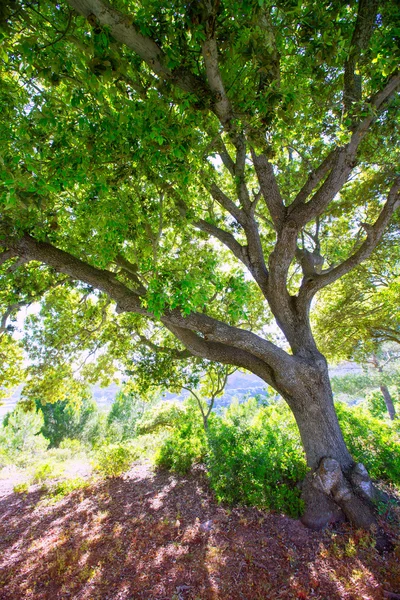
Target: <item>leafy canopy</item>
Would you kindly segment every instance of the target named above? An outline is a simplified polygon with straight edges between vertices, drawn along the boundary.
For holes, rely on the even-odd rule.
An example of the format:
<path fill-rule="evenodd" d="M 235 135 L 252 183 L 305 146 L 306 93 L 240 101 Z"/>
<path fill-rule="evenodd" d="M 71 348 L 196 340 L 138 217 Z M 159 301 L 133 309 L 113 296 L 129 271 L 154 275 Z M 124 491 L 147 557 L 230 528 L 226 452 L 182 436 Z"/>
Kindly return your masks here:
<path fill-rule="evenodd" d="M 278 385 L 270 370 L 259 367 L 249 339 L 239 332 L 253 330 L 273 340 L 267 328 L 274 314 L 294 354 L 298 351 L 297 333 L 305 323 L 313 294 L 370 256 L 397 205 L 398 122 L 398 3 L 358 2 L 322 4 L 314 1 L 174 2 L 119 0 L 108 8 L 98 0 L 18 2 L 2 6 L 0 66 L 0 174 L 2 269 L 1 303 L 7 318 L 43 297 L 42 311 L 30 318 L 25 344 L 33 362 L 26 394 L 53 398 L 61 372 L 65 384 L 58 395 L 74 394 L 83 381 L 108 380 L 122 364 L 153 365 L 148 378 L 164 380 L 174 360 L 193 356 L 257 370 L 270 384 Z M 277 348 L 267 344 L 261 358 L 276 369 Z M 231 330 L 218 328 L 219 320 L 236 329 L 235 353 L 230 352 Z M 86 359 L 97 353 L 97 362 Z"/>

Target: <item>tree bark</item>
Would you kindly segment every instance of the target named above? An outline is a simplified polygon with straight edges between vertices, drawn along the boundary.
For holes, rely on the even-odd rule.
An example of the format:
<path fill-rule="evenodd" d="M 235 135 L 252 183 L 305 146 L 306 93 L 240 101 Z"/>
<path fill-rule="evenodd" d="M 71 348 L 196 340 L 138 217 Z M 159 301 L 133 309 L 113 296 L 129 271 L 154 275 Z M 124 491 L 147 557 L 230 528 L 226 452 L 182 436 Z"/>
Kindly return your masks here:
<path fill-rule="evenodd" d="M 296 388 L 290 392 L 278 389 L 289 405 L 296 419 L 310 471 L 302 485 L 302 496 L 305 503 L 305 510 L 302 520 L 305 525 L 314 529 L 321 529 L 333 522 L 349 519 L 355 526 L 368 529 L 377 523 L 372 503 L 376 496 L 376 492 L 365 468 L 362 464 L 356 464 L 346 446 L 335 411 L 329 377 L 327 363 L 319 352 L 310 350 L 306 361 L 302 359 L 298 370 Z"/>
<path fill-rule="evenodd" d="M 380 389 L 383 395 L 387 410 L 388 410 L 389 416 L 392 421 L 396 418 L 396 412 L 394 406 L 393 400 L 387 386 L 386 385 L 382 385 L 381 384 Z"/>

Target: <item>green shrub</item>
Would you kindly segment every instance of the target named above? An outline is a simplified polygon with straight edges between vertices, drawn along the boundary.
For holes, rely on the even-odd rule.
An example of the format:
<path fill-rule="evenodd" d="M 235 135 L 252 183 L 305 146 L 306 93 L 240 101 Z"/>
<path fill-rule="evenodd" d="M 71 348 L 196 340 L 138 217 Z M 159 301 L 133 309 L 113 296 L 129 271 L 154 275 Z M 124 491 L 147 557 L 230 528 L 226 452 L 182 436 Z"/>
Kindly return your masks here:
<path fill-rule="evenodd" d="M 73 491 L 80 489 L 85 489 L 90 485 L 90 481 L 78 477 L 64 480 L 59 482 L 50 490 L 49 495 L 56 501 L 67 495 Z"/>
<path fill-rule="evenodd" d="M 364 464 L 373 479 L 381 479 L 399 486 L 400 482 L 400 437 L 396 422 L 388 423 L 373 417 L 370 412 L 358 406 L 351 408 L 339 401 L 336 405 L 336 410 L 345 441 L 350 452 L 356 461 Z"/>
<path fill-rule="evenodd" d="M 60 469 L 57 469 L 53 464 L 46 462 L 47 463 L 42 463 L 37 466 L 34 471 L 33 478 L 34 482 L 38 483 L 43 482 L 48 479 L 56 477 L 60 474 Z"/>
<path fill-rule="evenodd" d="M 29 485 L 27 482 L 24 482 L 14 485 L 13 489 L 14 493 L 19 494 L 24 494 L 28 493 L 29 489 Z"/>
<path fill-rule="evenodd" d="M 382 392 L 379 390 L 374 390 L 369 392 L 366 396 L 366 405 L 369 411 L 373 417 L 380 419 L 389 419 L 389 415 Z M 395 388 L 390 389 L 394 406 L 396 412 L 400 411 L 399 410 L 398 402 L 396 397 Z"/>
<path fill-rule="evenodd" d="M 137 458 L 138 454 L 131 445 L 121 444 L 116 444 L 112 445 L 104 446 L 99 450 L 95 460 L 94 469 L 102 475 L 106 477 L 118 477 L 128 470 L 133 461 Z"/>
<path fill-rule="evenodd" d="M 157 467 L 166 469 L 183 475 L 189 471 L 193 464 L 201 462 L 205 458 L 206 448 L 206 437 L 198 409 L 189 398 L 179 407 L 174 407 L 171 411 L 174 417 L 169 420 L 169 425 L 171 429 L 170 433 L 160 445 L 156 452 L 154 460 Z M 160 412 L 164 416 L 165 412 Z M 155 421 L 158 420 L 156 414 Z"/>
<path fill-rule="evenodd" d="M 155 457 L 155 464 L 160 468 L 169 470 L 181 474 L 185 474 L 190 471 L 193 464 L 200 462 L 204 457 L 204 440 L 199 436 L 192 438 L 188 438 L 183 436 L 180 430 L 175 430 L 164 442 L 157 451 Z"/>
<path fill-rule="evenodd" d="M 64 450 L 68 450 L 70 455 L 76 455 L 81 453 L 85 451 L 85 449 L 81 442 L 77 439 L 65 438 L 60 442 L 59 449 Z"/>
<path fill-rule="evenodd" d="M 185 407 L 183 403 L 171 402 L 167 402 L 163 401 L 150 408 L 137 423 L 137 434 L 146 434 L 158 432 L 162 429 L 174 429 L 180 426 L 181 421 L 185 413 Z"/>
<path fill-rule="evenodd" d="M 299 516 L 302 509 L 299 490 L 296 486 L 296 482 L 304 478 L 307 470 L 305 459 L 295 421 L 288 408 L 282 404 L 258 408 L 256 401 L 252 399 L 242 405 L 232 404 L 222 417 L 213 419 L 210 423 L 208 440 L 209 446 L 207 460 L 208 472 L 211 486 L 214 490 L 219 501 L 237 503 L 282 511 L 292 516 Z"/>

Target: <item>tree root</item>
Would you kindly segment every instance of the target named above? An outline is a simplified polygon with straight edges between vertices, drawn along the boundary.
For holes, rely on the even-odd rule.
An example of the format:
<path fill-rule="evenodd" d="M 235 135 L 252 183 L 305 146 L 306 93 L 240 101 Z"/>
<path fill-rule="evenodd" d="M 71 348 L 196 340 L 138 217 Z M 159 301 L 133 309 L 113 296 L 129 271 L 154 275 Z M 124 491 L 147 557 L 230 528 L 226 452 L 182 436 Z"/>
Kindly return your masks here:
<path fill-rule="evenodd" d="M 305 511 L 301 521 L 309 528 L 320 530 L 333 523 L 348 520 L 357 528 L 375 531 L 377 549 L 382 551 L 389 549 L 390 543 L 386 535 L 378 529 L 377 518 L 373 505 L 375 501 L 383 499 L 379 491 L 374 487 L 365 467 L 360 463 L 356 464 L 346 477 L 343 473 L 339 462 L 331 458 L 323 458 L 315 472 L 308 474 L 304 482 L 302 496 L 305 503 Z"/>

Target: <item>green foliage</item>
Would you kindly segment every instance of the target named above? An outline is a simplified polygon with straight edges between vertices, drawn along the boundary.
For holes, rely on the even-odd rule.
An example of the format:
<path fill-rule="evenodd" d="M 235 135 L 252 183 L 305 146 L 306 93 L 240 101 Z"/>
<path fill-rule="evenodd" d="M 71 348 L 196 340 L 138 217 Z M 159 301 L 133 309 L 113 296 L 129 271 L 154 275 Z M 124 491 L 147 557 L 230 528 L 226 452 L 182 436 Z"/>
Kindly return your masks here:
<path fill-rule="evenodd" d="M 68 451 L 71 455 L 76 455 L 84 451 L 84 448 L 79 440 L 75 439 L 68 438 L 64 438 L 60 443 L 59 448 L 60 450 L 64 450 Z"/>
<path fill-rule="evenodd" d="M 137 458 L 138 454 L 133 447 L 128 445 L 126 444 L 115 444 L 105 445 L 100 448 L 99 449 L 94 462 L 94 469 L 103 476 L 112 478 L 119 477 L 128 470 L 133 461 Z"/>
<path fill-rule="evenodd" d="M 29 490 L 29 484 L 26 482 L 20 482 L 22 483 L 16 484 L 13 487 L 13 492 L 17 494 L 27 494 Z"/>
<path fill-rule="evenodd" d="M 400 343 L 400 318 L 398 308 L 398 299 L 400 295 L 400 250 L 397 242 L 398 224 L 394 223 L 387 239 L 368 262 L 358 267 L 356 271 L 344 277 L 320 294 L 313 317 L 317 341 L 327 356 L 336 361 L 353 358 L 362 364 L 369 355 L 378 351 L 382 344 L 391 342 Z"/>
<path fill-rule="evenodd" d="M 42 411 L 44 418 L 44 424 L 42 429 L 42 433 L 46 438 L 50 440 L 50 447 L 59 447 L 63 440 L 69 438 L 73 438 L 89 446 L 93 446 L 101 440 L 105 432 L 105 424 L 96 402 L 91 398 L 86 395 L 77 403 L 69 401 L 69 399 L 52 402 L 44 402 L 40 400 L 36 400 L 36 407 Z"/>
<path fill-rule="evenodd" d="M 139 434 L 154 433 L 162 429 L 174 429 L 184 416 L 185 410 L 183 404 L 176 402 L 160 402 L 146 412 L 137 425 L 137 430 Z"/>
<path fill-rule="evenodd" d="M 211 421 L 209 433 L 209 447 L 207 461 L 211 486 L 215 491 L 218 501 L 245 504 L 284 512 L 292 516 L 299 516 L 302 509 L 299 490 L 295 484 L 304 477 L 307 469 L 296 425 L 290 411 L 282 404 L 268 407 L 258 408 L 255 401 L 252 399 L 243 405 L 232 404 L 222 417 Z"/>
<path fill-rule="evenodd" d="M 136 435 L 137 424 L 145 412 L 146 405 L 145 401 L 136 395 L 119 392 L 116 397 L 107 416 L 107 439 L 115 443 L 124 441 L 129 439 L 133 439 Z"/>
<path fill-rule="evenodd" d="M 395 423 L 386 423 L 373 417 L 368 411 L 358 406 L 350 408 L 343 403 L 336 403 L 336 409 L 345 440 L 350 452 L 356 461 L 364 464 L 372 478 L 385 481 L 400 486 L 400 445 L 399 426 Z"/>
<path fill-rule="evenodd" d="M 8 392 L 23 381 L 25 377 L 25 370 L 23 364 L 23 356 L 22 345 L 11 337 L 11 335 L 0 334 L 0 402 L 1 404 L 1 399 L 8 396 Z"/>
<path fill-rule="evenodd" d="M 6 415 L 3 422 L 3 427 L 0 431 L 0 447 L 3 453 L 3 460 L 10 463 L 15 462 L 21 465 L 26 464 L 34 457 L 42 455 L 48 447 L 49 443 L 47 439 L 40 433 L 44 423 L 43 413 L 40 410 L 36 411 L 28 411 L 19 403 L 14 410 Z"/>
<path fill-rule="evenodd" d="M 170 409 L 168 425 L 171 431 L 164 441 L 160 445 L 155 454 L 154 461 L 156 466 L 182 474 L 187 473 L 193 465 L 200 462 L 205 458 L 206 444 L 206 438 L 201 417 L 199 413 L 198 409 L 193 400 L 190 399 L 185 401 L 180 409 Z M 163 411 L 159 412 L 163 416 Z"/>
<path fill-rule="evenodd" d="M 344 394 L 348 396 L 356 397 L 364 394 L 367 389 L 371 386 L 371 381 L 369 377 L 365 374 L 349 374 L 342 376 L 335 376 L 331 378 L 332 389 L 335 394 Z"/>
<path fill-rule="evenodd" d="M 53 463 L 45 462 L 40 464 L 35 468 L 33 476 L 33 481 L 36 483 L 40 483 L 52 478 L 56 477 L 60 474 L 60 470 L 56 468 L 56 467 Z"/>
<path fill-rule="evenodd" d="M 61 499 L 65 496 L 76 490 L 80 490 L 89 487 L 90 481 L 78 477 L 76 478 L 72 478 L 57 482 L 56 485 L 51 488 L 48 494 L 53 501 L 56 502 Z"/>

